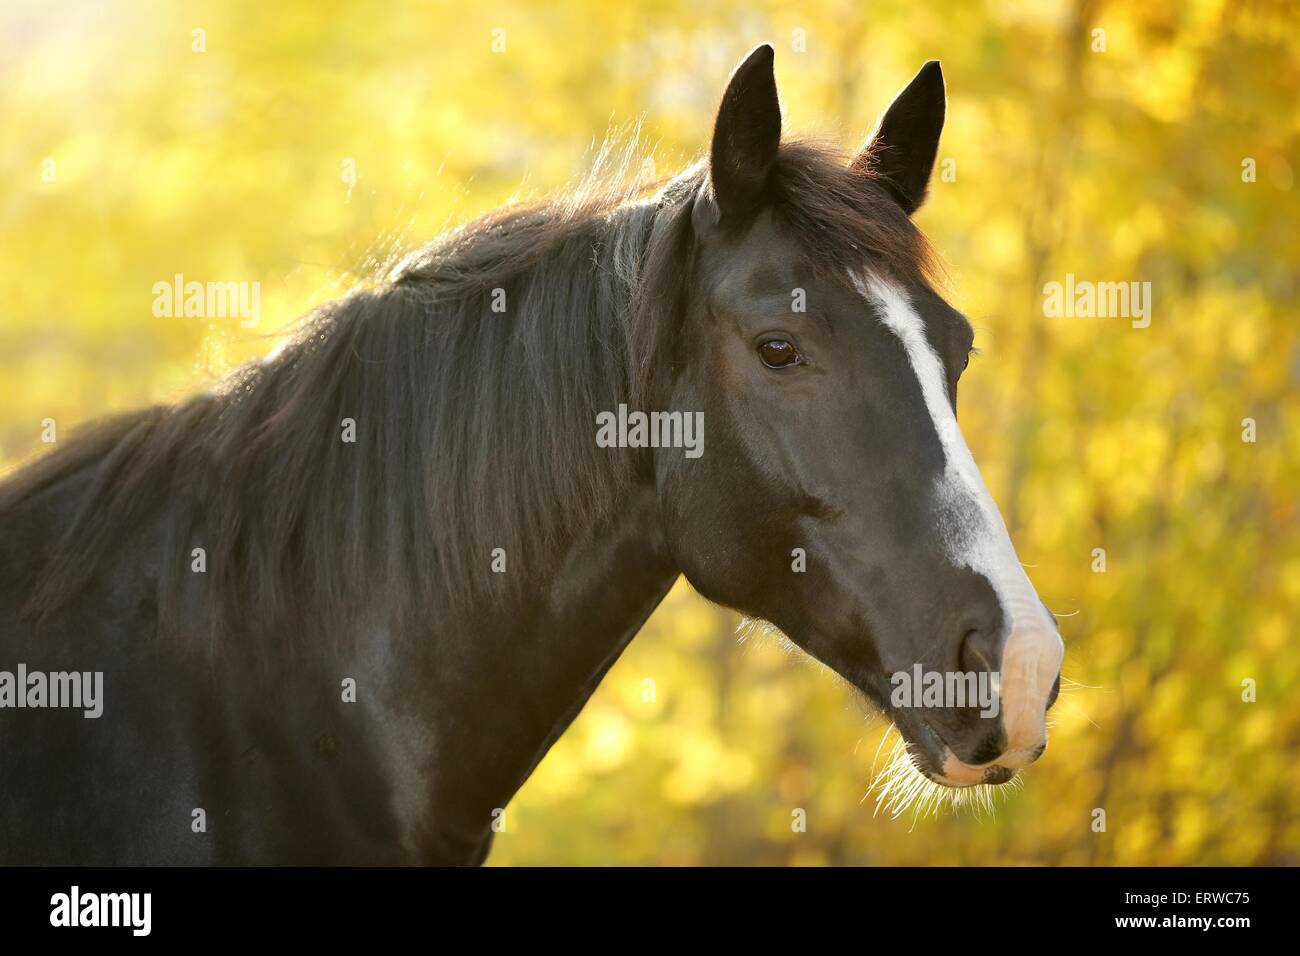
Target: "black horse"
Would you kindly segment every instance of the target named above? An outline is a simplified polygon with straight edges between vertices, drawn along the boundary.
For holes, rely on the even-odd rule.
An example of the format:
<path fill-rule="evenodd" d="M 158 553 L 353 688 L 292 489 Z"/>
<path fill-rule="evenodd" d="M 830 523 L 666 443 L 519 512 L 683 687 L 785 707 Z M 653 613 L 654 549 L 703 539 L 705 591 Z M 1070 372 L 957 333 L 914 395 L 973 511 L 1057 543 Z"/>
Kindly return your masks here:
<path fill-rule="evenodd" d="M 721 101 L 708 160 L 666 183 L 632 193 L 588 191 L 550 204 L 500 211 L 443 237 L 404 262 L 384 284 L 323 307 L 283 351 L 236 374 L 221 391 L 102 422 L 0 485 L 0 800 L 0 863 L 479 863 L 486 857 L 499 814 L 681 573 L 710 599 L 771 622 L 883 708 L 898 724 L 917 770 L 941 785 L 1001 784 L 1042 752 L 1063 649 L 1054 621 L 1027 579 L 955 422 L 956 389 L 973 341 L 970 325 L 936 293 L 931 255 L 910 218 L 926 193 L 946 106 L 939 63 L 926 63 L 855 158 L 810 144 L 783 142 L 771 46 L 760 46 L 737 68 Z M 995 717 L 970 702 L 901 705 L 891 698 L 896 674 L 927 671 L 992 676 L 1001 693 Z M 596 433 L 620 409 L 663 414 L 612 447 Z M 674 442 L 687 415 L 707 427 L 694 451 Z"/>

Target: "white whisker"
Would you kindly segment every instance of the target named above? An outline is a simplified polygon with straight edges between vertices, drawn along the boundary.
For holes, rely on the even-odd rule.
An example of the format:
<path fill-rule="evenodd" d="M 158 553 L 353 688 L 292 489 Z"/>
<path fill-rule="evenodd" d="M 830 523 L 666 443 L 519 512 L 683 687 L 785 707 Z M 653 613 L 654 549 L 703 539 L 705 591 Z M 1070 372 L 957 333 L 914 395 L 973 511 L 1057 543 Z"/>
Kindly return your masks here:
<path fill-rule="evenodd" d="M 917 767 L 900 733 L 893 743 L 883 770 L 876 774 L 873 760 L 871 783 L 861 802 L 875 794 L 874 817 L 883 813 L 896 820 L 911 810 L 913 829 L 921 818 L 938 816 L 947 811 L 958 813 L 968 811 L 978 819 L 995 815 L 998 800 L 1022 788 L 1024 778 L 1018 775 L 1006 784 L 1000 785 L 979 784 L 971 787 L 953 788 L 931 781 Z M 885 742 L 896 729 L 892 725 L 882 737 L 877 752 L 877 758 Z"/>

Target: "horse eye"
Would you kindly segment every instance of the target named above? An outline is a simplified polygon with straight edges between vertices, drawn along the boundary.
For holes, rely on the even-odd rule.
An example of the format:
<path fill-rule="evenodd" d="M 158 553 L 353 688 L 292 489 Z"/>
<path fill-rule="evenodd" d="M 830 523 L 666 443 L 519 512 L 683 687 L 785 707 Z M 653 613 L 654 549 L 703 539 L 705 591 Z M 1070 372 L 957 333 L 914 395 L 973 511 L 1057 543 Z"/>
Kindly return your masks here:
<path fill-rule="evenodd" d="M 798 364 L 801 360 L 800 352 L 787 340 L 773 339 L 761 343 L 758 347 L 759 354 L 764 364 L 771 368 L 783 368 Z"/>

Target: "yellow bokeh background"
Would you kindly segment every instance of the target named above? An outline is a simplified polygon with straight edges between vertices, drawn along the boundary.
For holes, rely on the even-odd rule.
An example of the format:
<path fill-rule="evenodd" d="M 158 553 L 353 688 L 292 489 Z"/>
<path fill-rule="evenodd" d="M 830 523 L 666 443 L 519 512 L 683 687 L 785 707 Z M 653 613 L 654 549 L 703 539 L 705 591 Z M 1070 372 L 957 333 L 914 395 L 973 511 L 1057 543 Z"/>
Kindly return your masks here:
<path fill-rule="evenodd" d="M 274 333 L 444 229 L 513 198 L 549 195 L 578 180 L 607 132 L 626 139 L 634 125 L 657 172 L 670 173 L 701 155 L 729 68 L 758 41 L 774 42 L 787 130 L 854 145 L 925 59 L 941 58 L 949 88 L 948 120 L 930 200 L 917 218 L 949 265 L 952 302 L 972 319 L 981 351 L 961 387 L 962 426 L 1041 595 L 1062 616 L 1068 680 L 1046 755 L 992 814 L 890 819 L 865 799 L 884 723 L 867 715 L 842 680 L 768 636 L 739 639 L 736 615 L 709 605 L 680 582 L 510 806 L 489 863 L 820 864 L 1236 864 L 1300 862 L 1300 399 L 1299 15 L 1289 3 L 1161 2 L 710 2 L 262 3 L 8 1 L 0 12 L 0 471 L 38 453 L 43 420 L 67 424 L 200 389 L 274 345 Z M 260 282 L 261 324 L 153 317 L 153 285 L 179 273 L 188 279 Z M 1069 274 L 1093 281 L 1150 281 L 1153 321 L 1045 318 L 1042 287 Z"/>

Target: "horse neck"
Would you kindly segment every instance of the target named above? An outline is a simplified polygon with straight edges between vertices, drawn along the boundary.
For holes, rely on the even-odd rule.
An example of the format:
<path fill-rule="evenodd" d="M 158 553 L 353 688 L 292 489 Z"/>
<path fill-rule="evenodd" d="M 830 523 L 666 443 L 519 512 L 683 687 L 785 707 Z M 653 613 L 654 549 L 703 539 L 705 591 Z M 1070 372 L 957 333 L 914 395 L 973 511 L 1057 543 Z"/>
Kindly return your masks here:
<path fill-rule="evenodd" d="M 542 752 L 560 735 L 675 581 L 678 573 L 659 530 L 658 504 L 653 487 L 641 485 L 631 489 L 616 515 L 573 540 L 547 586 L 533 598 L 529 623 L 519 629 L 544 667 L 542 682 L 522 689 L 548 715 L 541 723 L 548 726 Z"/>
<path fill-rule="evenodd" d="M 678 574 L 659 530 L 658 507 L 653 486 L 639 485 L 628 492 L 612 517 L 580 533 L 568 545 L 544 581 L 503 608 L 479 607 L 465 620 L 446 621 L 439 628 L 438 639 L 454 642 L 455 653 L 424 654 L 424 677 L 435 736 L 437 770 L 429 784 L 440 838 L 470 845 L 490 838 L 490 824 L 577 714 L 615 661 L 675 581 Z"/>
<path fill-rule="evenodd" d="M 519 486 L 515 505 L 539 487 L 550 490 L 526 502 L 529 508 L 551 508 L 548 498 L 568 495 L 565 514 L 527 524 L 534 548 L 521 541 L 502 549 L 506 563 L 499 576 L 488 573 L 490 553 L 500 541 L 471 537 L 458 553 L 472 555 L 470 601 L 450 600 L 398 659 L 411 664 L 404 678 L 433 734 L 433 753 L 413 754 L 415 761 L 437 768 L 419 779 L 417 792 L 432 793 L 439 828 L 459 844 L 485 837 L 494 810 L 504 806 L 583 706 L 610 667 L 672 585 L 678 573 L 663 538 L 650 452 L 596 448 L 596 409 L 572 408 L 558 420 L 566 427 L 589 430 L 562 443 L 549 433 L 523 431 L 511 447 L 487 450 L 502 469 L 507 457 L 553 469 L 537 476 L 532 487 Z M 612 259 L 601 262 L 593 283 L 625 270 L 633 250 L 642 248 L 652 224 L 645 208 L 620 211 L 636 221 L 609 221 L 598 245 Z M 574 235 L 569 243 L 545 244 L 533 268 L 555 274 L 590 265 L 591 235 Z M 614 330 L 627 318 L 615 313 L 630 306 L 622 296 L 583 296 L 571 304 L 596 311 L 584 313 L 594 327 L 605 321 Z M 582 467 L 590 499 L 582 500 L 562 479 L 566 470 Z M 495 336 L 493 355 L 511 347 L 502 324 L 476 326 L 484 336 Z M 435 283 L 447 281 L 438 271 L 449 269 L 434 258 L 417 268 L 416 276 Z M 597 455 L 639 457 L 577 461 L 570 458 L 585 441 Z M 567 374 L 561 355 L 542 355 L 556 376 Z M 513 502 L 483 489 L 494 507 L 507 508 Z M 555 320 L 572 322 L 580 313 L 571 311 Z M 545 440 L 551 451 L 527 443 Z M 497 415 L 514 411 L 496 404 Z M 601 402 L 616 390 L 605 387 Z M 494 387 L 484 398 L 503 393 Z"/>

